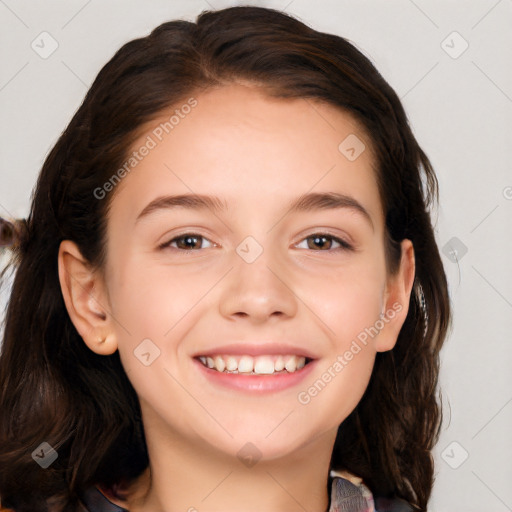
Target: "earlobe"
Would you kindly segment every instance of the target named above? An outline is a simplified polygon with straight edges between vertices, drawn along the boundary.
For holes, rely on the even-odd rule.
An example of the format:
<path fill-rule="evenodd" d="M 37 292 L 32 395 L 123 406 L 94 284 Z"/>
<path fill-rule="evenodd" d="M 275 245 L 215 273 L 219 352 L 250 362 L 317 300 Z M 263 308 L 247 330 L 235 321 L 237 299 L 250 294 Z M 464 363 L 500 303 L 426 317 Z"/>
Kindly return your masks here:
<path fill-rule="evenodd" d="M 375 347 L 378 352 L 382 352 L 390 350 L 395 346 L 398 336 L 408 314 L 410 297 L 412 290 L 415 274 L 415 261 L 414 248 L 410 240 L 404 239 L 401 243 L 402 254 L 401 256 L 400 267 L 396 274 L 388 278 L 385 294 L 384 307 L 384 317 L 381 316 L 383 326 L 378 335 L 375 341 Z"/>
<path fill-rule="evenodd" d="M 105 284 L 101 275 L 95 271 L 81 254 L 76 244 L 69 240 L 63 240 L 60 245 L 58 256 L 58 272 L 61 289 L 68 314 L 79 334 L 90 349 L 98 354 L 107 355 L 114 353 L 117 349 L 117 344 L 108 311 L 108 299 L 105 292 Z"/>
<path fill-rule="evenodd" d="M 101 336 L 94 341 L 90 342 L 91 341 L 86 341 L 86 343 L 91 350 L 98 354 L 103 355 L 109 355 L 113 353 L 117 350 L 117 344 L 113 338 L 109 335 L 103 338 Z"/>

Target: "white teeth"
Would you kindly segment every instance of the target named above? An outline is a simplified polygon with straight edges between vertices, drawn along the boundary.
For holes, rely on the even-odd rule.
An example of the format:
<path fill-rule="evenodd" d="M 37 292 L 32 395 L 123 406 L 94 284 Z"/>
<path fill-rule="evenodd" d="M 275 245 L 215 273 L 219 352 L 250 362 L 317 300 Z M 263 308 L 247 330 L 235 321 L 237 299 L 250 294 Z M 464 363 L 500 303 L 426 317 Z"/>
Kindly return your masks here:
<path fill-rule="evenodd" d="M 249 373 L 253 371 L 254 365 L 254 361 L 252 357 L 248 356 L 242 356 L 238 364 L 238 369 L 239 373 Z"/>
<path fill-rule="evenodd" d="M 213 357 L 209 356 L 201 356 L 199 359 L 203 365 L 220 372 L 268 375 L 278 372 L 285 372 L 292 373 L 303 368 L 306 363 L 306 358 L 294 355 L 278 356 L 273 356 L 267 355 L 254 357 L 246 355 L 240 356 L 228 356 L 214 355 Z"/>
<path fill-rule="evenodd" d="M 214 359 L 215 367 L 217 370 L 221 372 L 224 371 L 226 365 L 224 360 L 219 356 L 216 356 Z"/>
<path fill-rule="evenodd" d="M 259 374 L 270 374 L 274 373 L 274 363 L 271 357 L 259 357 L 256 361 L 254 367 L 254 373 Z"/>
<path fill-rule="evenodd" d="M 238 366 L 238 364 L 237 360 L 233 357 L 230 356 L 226 358 L 226 369 L 229 371 L 233 371 L 237 370 Z"/>
<path fill-rule="evenodd" d="M 295 356 L 288 357 L 285 363 L 285 369 L 289 372 L 294 372 L 297 368 L 297 361 Z"/>

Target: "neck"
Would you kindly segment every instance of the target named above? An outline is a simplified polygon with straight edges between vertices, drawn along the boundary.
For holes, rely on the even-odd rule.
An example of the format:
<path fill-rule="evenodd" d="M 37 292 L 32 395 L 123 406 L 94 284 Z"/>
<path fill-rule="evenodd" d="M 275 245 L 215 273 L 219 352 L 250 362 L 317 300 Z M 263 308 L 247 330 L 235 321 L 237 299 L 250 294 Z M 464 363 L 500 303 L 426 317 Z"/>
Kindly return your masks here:
<path fill-rule="evenodd" d="M 215 447 L 203 442 L 193 441 L 163 427 L 156 417 L 150 418 L 144 418 L 146 440 L 150 464 L 148 468 L 132 488 L 130 496 L 122 506 L 132 512 L 238 512 L 242 510 L 246 512 L 290 512 L 295 511 L 328 512 L 330 489 L 328 489 L 329 465 L 337 429 L 324 432 L 306 445 L 285 456 L 268 460 L 239 460 L 236 448 L 233 455 L 218 451 Z"/>

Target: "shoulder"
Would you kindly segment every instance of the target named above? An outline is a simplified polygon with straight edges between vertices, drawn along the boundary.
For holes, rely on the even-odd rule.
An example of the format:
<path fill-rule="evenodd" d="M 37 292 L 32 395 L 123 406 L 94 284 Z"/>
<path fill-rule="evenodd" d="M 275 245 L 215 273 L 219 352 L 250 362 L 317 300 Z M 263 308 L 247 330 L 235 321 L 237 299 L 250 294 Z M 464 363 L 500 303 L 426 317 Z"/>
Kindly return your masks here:
<path fill-rule="evenodd" d="M 100 490 L 97 486 L 92 486 L 82 493 L 81 499 L 84 506 L 84 512 L 128 512 L 128 510 L 114 503 L 115 499 L 104 490 Z"/>
<path fill-rule="evenodd" d="M 413 512 L 414 508 L 405 501 L 401 499 L 397 498 L 393 499 L 379 498 L 377 497 L 375 500 L 376 512 Z"/>
<path fill-rule="evenodd" d="M 338 471 L 332 470 L 329 475 L 333 478 L 332 486 L 331 507 L 330 512 L 336 512 L 348 510 L 356 512 L 413 512 L 413 507 L 403 500 L 399 499 L 387 499 L 373 495 L 362 479 L 355 475 L 346 471 Z"/>
<path fill-rule="evenodd" d="M 114 503 L 114 498 L 104 491 L 100 491 L 98 487 L 93 486 L 81 493 L 80 500 L 81 512 L 129 512 L 128 510 L 119 506 Z M 12 509 L 3 507 L 0 500 L 0 512 L 16 512 Z"/>

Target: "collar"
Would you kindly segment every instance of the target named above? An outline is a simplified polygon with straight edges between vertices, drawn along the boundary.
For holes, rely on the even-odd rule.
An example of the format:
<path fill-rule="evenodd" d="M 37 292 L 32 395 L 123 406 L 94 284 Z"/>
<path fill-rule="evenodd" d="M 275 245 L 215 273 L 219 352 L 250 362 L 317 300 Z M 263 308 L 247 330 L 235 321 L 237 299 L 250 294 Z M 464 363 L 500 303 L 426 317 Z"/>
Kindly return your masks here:
<path fill-rule="evenodd" d="M 373 496 L 371 492 L 363 482 L 362 479 L 346 471 L 339 471 L 331 470 L 330 475 L 332 479 L 331 488 L 331 502 L 329 512 L 375 512 L 375 508 Z"/>

